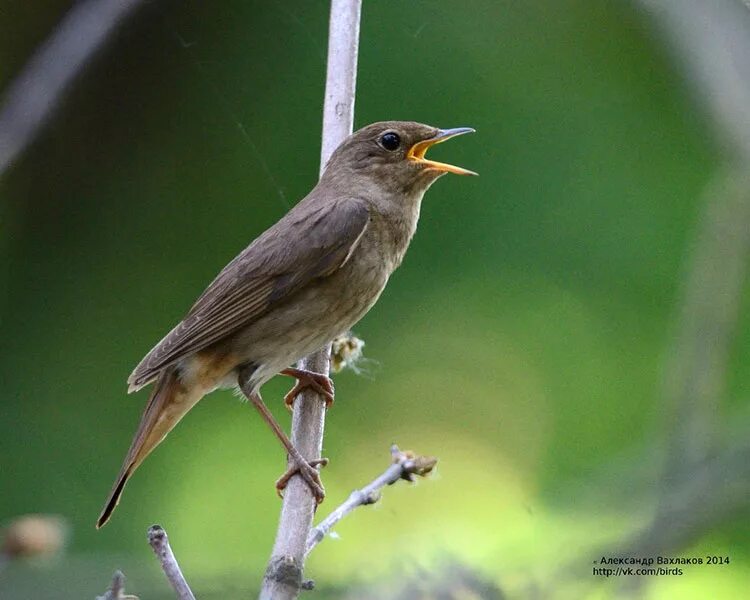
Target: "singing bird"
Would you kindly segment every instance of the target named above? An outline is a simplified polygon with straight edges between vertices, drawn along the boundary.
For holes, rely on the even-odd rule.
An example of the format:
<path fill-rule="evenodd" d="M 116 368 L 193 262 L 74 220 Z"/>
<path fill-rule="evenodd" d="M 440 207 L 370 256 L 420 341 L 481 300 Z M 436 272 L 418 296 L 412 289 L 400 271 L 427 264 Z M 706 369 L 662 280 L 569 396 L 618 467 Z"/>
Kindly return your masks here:
<path fill-rule="evenodd" d="M 346 138 L 332 155 L 316 187 L 273 226 L 263 233 L 221 271 L 184 317 L 140 362 L 128 379 L 130 393 L 154 382 L 154 387 L 121 470 L 97 522 L 99 528 L 108 521 L 130 476 L 176 424 L 203 396 L 217 389 L 241 386 L 287 450 L 292 466 L 276 485 L 279 490 L 296 471 L 308 482 L 319 502 L 324 494 L 317 470 L 323 459 L 307 462 L 295 448 L 263 403 L 259 391 L 262 385 L 278 373 L 297 378 L 297 383 L 285 399 L 290 406 L 299 390 L 311 385 L 331 403 L 334 389 L 328 376 L 289 367 L 297 360 L 317 350 L 358 322 L 378 299 L 393 271 L 399 266 L 416 229 L 423 195 L 433 182 L 446 173 L 476 175 L 472 171 L 424 158 L 429 147 L 473 130 L 469 128 L 442 129 L 414 122 L 389 121 L 368 125 Z"/>

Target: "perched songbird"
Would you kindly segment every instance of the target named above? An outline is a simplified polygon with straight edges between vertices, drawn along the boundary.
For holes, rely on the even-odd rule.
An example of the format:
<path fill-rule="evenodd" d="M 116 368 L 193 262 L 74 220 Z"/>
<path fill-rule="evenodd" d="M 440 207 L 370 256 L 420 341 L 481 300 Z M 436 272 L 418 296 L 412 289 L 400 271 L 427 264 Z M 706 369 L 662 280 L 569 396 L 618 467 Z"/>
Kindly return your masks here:
<path fill-rule="evenodd" d="M 299 390 L 310 385 L 333 401 L 333 386 L 326 375 L 290 368 L 295 361 L 317 350 L 347 330 L 363 317 L 380 296 L 392 272 L 399 266 L 416 229 L 422 197 L 433 182 L 446 173 L 473 175 L 472 171 L 425 159 L 428 147 L 474 129 L 460 128 L 443 130 L 413 122 L 390 121 L 372 124 L 352 134 L 334 151 L 319 182 L 305 198 L 229 263 L 197 300 L 184 319 L 146 355 L 128 379 L 130 393 L 154 382 L 154 387 L 128 454 L 96 526 L 107 523 L 129 477 L 166 435 L 203 396 L 219 388 L 236 387 L 241 377 L 242 387 L 285 446 L 294 466 L 276 485 L 281 489 L 292 471 L 302 474 L 319 500 L 324 496 L 316 467 L 321 461 L 307 462 L 293 446 L 264 405 L 259 393 L 261 386 L 278 373 L 295 377 L 299 382 L 285 398 L 290 405 Z"/>

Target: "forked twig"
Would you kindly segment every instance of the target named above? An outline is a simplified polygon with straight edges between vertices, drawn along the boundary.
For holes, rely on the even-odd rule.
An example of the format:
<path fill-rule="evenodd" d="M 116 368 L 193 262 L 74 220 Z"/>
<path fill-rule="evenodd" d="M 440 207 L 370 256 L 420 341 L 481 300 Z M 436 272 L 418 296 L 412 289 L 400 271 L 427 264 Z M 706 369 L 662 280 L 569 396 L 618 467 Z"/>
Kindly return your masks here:
<path fill-rule="evenodd" d="M 415 476 L 423 477 L 430 473 L 437 463 L 437 458 L 418 455 L 410 451 L 402 451 L 394 444 L 391 448 L 392 463 L 384 472 L 363 488 L 353 491 L 347 499 L 314 528 L 310 532 L 307 539 L 306 556 L 320 543 L 335 525 L 358 507 L 376 503 L 381 498 L 380 490 L 386 486 L 391 485 L 402 479 L 410 482 L 414 481 Z"/>
<path fill-rule="evenodd" d="M 96 598 L 96 600 L 139 600 L 137 596 L 126 594 L 124 589 L 125 585 L 125 576 L 121 571 L 117 570 L 113 575 L 110 587 L 105 594 Z"/>

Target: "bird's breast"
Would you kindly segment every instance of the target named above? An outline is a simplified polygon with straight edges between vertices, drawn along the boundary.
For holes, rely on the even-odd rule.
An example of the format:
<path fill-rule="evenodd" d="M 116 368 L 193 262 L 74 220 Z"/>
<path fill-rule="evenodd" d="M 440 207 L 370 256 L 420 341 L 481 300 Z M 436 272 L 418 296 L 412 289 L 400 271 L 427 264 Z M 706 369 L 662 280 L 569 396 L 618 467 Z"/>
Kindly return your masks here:
<path fill-rule="evenodd" d="M 374 211 L 367 229 L 360 244 L 361 253 L 366 255 L 366 261 L 374 268 L 380 268 L 386 272 L 386 279 L 401 263 L 416 230 L 419 217 L 421 198 L 403 199 L 389 203 L 389 209 Z"/>
<path fill-rule="evenodd" d="M 359 241 L 344 264 L 330 275 L 318 279 L 308 285 L 234 336 L 230 343 L 232 352 L 247 361 L 263 365 L 262 373 L 258 375 L 260 383 L 291 363 L 317 349 L 354 326 L 369 310 L 378 299 L 386 285 L 391 274 L 400 265 L 416 226 L 416 218 L 390 221 L 381 214 L 374 214 Z"/>

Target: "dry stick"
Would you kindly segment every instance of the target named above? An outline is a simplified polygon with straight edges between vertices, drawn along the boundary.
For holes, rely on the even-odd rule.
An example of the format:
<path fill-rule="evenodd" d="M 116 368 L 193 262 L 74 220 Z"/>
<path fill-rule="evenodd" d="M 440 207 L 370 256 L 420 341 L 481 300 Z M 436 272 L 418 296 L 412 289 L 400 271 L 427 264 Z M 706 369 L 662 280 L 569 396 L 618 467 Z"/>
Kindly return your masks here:
<path fill-rule="evenodd" d="M 143 0 L 85 0 L 74 4 L 52 34 L 40 47 L 7 89 L 0 107 L 0 176 L 5 171 L 30 143 L 58 103 L 64 91 L 101 46 L 118 23 L 140 4 Z"/>
<path fill-rule="evenodd" d="M 111 584 L 107 592 L 101 596 L 97 596 L 96 600 L 139 600 L 134 596 L 130 596 L 126 595 L 124 590 L 125 584 L 125 579 L 124 575 L 121 571 L 117 570 L 113 575 Z"/>
<path fill-rule="evenodd" d="M 124 575 L 121 571 L 117 570 L 113 575 L 113 577 L 109 592 L 113 600 L 117 600 L 124 595 L 125 581 Z"/>
<path fill-rule="evenodd" d="M 169 544 L 167 533 L 160 525 L 152 525 L 148 531 L 148 539 L 149 543 L 159 560 L 162 569 L 177 595 L 178 600 L 195 600 L 195 597 L 185 579 Z"/>
<path fill-rule="evenodd" d="M 323 115 L 323 128 L 321 158 L 321 174 L 334 149 L 352 132 L 361 5 L 361 0 L 332 0 L 330 13 L 327 75 Z M 311 527 L 316 505 L 315 500 L 307 484 L 298 475 L 290 480 L 285 492 L 275 544 L 264 578 L 260 596 L 261 600 L 283 600 L 297 598 L 303 584 L 302 578 L 307 537 Z M 321 456 L 325 417 L 325 403 L 321 396 L 309 388 L 296 398 L 293 412 L 291 441 L 305 458 L 313 459 Z M 329 370 L 330 344 L 323 349 L 299 362 L 297 367 L 328 375 Z"/>
<path fill-rule="evenodd" d="M 336 524 L 358 507 L 376 503 L 380 498 L 380 490 L 386 486 L 391 485 L 402 479 L 408 481 L 414 481 L 414 476 L 425 476 L 432 471 L 437 462 L 436 457 L 421 456 L 408 451 L 401 452 L 395 444 L 391 447 L 392 464 L 384 472 L 363 488 L 353 491 L 347 500 L 339 506 L 314 528 L 313 528 L 307 538 L 306 553 L 307 556 L 325 537 Z"/>

